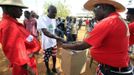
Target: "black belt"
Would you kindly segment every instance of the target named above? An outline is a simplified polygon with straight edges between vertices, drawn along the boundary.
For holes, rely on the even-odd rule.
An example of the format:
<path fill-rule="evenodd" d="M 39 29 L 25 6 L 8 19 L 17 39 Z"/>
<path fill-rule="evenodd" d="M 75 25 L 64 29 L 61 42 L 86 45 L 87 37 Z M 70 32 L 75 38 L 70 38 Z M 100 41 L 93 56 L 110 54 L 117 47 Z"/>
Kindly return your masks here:
<path fill-rule="evenodd" d="M 123 72 L 131 70 L 133 68 L 131 66 L 125 67 L 120 67 L 122 68 L 117 67 L 113 67 L 105 64 L 100 64 L 100 68 L 105 68 L 103 69 L 109 70 L 121 72 Z"/>

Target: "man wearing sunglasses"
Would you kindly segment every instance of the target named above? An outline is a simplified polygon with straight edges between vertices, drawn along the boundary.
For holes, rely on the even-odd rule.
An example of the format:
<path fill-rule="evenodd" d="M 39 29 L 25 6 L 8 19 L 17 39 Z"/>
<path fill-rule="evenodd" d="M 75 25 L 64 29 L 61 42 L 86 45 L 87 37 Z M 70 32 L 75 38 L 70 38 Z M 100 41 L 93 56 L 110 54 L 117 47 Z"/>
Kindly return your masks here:
<path fill-rule="evenodd" d="M 79 50 L 83 50 L 89 48 L 90 48 L 90 53 L 93 59 L 97 61 L 99 64 L 97 70 L 96 75 L 133 75 L 132 70 L 133 72 L 133 69 L 129 64 L 128 48 L 129 42 L 128 44 L 129 38 L 129 29 L 127 24 L 126 23 L 117 12 L 121 12 L 125 11 L 125 7 L 121 4 L 118 2 L 114 0 L 88 0 L 84 6 L 84 8 L 90 11 L 93 11 L 95 15 L 96 19 L 97 21 L 98 19 L 98 23 L 95 25 L 94 30 L 89 33 L 89 37 L 88 37 L 82 42 L 81 42 L 74 44 L 62 44 L 62 47 L 66 49 Z"/>

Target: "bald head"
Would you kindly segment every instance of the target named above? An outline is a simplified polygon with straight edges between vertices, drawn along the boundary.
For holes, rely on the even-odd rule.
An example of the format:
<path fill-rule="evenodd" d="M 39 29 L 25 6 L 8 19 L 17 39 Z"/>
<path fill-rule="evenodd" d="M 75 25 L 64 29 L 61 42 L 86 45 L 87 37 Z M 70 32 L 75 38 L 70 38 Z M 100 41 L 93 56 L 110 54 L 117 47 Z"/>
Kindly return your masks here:
<path fill-rule="evenodd" d="M 51 18 L 55 18 L 57 13 L 57 8 L 55 6 L 51 5 L 50 5 L 48 9 L 48 17 Z"/>

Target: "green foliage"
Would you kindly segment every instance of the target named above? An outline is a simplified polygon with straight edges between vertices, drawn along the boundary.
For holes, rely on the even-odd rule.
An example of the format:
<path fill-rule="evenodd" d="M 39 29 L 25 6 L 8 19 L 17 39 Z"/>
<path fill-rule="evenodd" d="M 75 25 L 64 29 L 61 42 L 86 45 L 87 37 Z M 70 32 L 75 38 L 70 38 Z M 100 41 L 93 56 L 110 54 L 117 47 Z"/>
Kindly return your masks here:
<path fill-rule="evenodd" d="M 47 14 L 47 10 L 49 6 L 49 5 L 53 5 L 56 6 L 57 10 L 57 17 L 61 17 L 64 18 L 69 15 L 70 11 L 67 7 L 67 5 L 63 4 L 65 3 L 60 1 L 60 0 L 53 1 L 51 0 L 47 0 L 47 3 L 46 1 L 43 7 L 44 9 L 44 14 Z"/>

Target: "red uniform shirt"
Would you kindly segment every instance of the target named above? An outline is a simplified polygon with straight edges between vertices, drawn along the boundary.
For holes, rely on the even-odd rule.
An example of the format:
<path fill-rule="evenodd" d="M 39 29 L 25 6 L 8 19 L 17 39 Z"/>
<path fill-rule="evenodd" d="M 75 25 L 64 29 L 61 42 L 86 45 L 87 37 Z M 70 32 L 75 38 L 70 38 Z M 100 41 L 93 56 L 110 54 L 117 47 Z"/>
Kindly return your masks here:
<path fill-rule="evenodd" d="M 130 36 L 129 41 L 130 39 L 129 44 L 130 46 L 134 44 L 134 22 L 130 23 L 129 26 Z"/>
<path fill-rule="evenodd" d="M 93 46 L 92 47 L 90 50 L 90 53 L 93 58 L 100 63 L 109 65 L 115 67 L 124 67 L 128 66 L 129 59 L 128 52 L 128 46 L 129 36 L 127 36 L 127 29 L 128 29 L 124 22 L 118 17 L 120 17 L 118 13 L 114 13 L 110 14 L 110 15 L 99 22 L 97 23 L 94 29 L 89 35 L 90 35 L 88 39 L 87 37 L 84 41 Z"/>
<path fill-rule="evenodd" d="M 39 43 L 36 39 L 31 37 L 29 32 L 25 30 L 25 29 L 22 24 L 18 23 L 17 20 L 16 20 L 9 16 L 5 14 L 4 14 L 1 22 L 0 23 L 0 43 L 2 44 L 2 48 L 6 57 L 7 57 L 11 64 L 19 65 L 19 66 L 23 65 L 27 63 L 29 63 L 29 59 L 30 59 L 28 55 L 29 54 L 34 53 L 32 52 L 36 52 L 40 49 L 40 45 Z"/>

